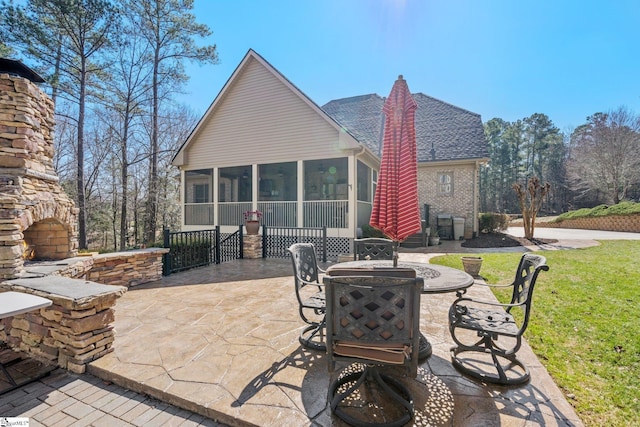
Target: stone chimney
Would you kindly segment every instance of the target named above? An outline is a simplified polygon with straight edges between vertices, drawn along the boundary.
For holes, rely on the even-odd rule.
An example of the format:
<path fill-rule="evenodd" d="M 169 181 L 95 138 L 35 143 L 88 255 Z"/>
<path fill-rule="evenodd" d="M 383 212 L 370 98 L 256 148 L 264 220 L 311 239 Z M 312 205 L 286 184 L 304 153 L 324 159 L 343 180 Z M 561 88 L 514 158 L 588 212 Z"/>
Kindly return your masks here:
<path fill-rule="evenodd" d="M 54 102 L 34 83 L 44 81 L 39 75 L 18 61 L 0 58 L 0 277 L 7 279 L 20 277 L 24 271 L 25 259 L 56 260 L 76 256 L 78 247 L 78 227 L 77 223 L 78 209 L 62 188 L 53 166 L 54 146 L 53 142 L 54 112 Z"/>

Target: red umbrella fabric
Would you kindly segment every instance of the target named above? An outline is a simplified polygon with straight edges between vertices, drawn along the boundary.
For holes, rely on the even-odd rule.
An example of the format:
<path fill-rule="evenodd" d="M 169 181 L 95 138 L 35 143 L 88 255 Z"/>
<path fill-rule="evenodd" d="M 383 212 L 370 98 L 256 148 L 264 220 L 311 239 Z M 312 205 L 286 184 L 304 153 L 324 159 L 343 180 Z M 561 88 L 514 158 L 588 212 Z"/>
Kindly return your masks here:
<path fill-rule="evenodd" d="M 418 202 L 417 183 L 417 162 L 415 128 L 414 118 L 417 104 L 411 95 L 407 84 L 402 75 L 400 75 L 384 105 L 383 110 L 385 117 L 382 157 L 370 222 L 372 226 L 379 229 L 386 235 L 397 243 L 404 240 L 409 236 L 421 230 L 421 220 Z"/>

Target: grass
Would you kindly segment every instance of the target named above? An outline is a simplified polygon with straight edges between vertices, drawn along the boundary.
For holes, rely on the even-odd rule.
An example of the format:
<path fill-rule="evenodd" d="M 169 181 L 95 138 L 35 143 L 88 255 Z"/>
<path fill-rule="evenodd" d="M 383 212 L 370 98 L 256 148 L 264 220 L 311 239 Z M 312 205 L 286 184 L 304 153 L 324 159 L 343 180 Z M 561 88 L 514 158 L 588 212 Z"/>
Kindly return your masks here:
<path fill-rule="evenodd" d="M 560 215 L 555 219 L 555 222 L 560 222 L 566 219 L 574 219 L 588 217 L 600 217 L 614 215 L 635 215 L 640 214 L 640 203 L 637 203 L 626 201 L 613 205 L 600 205 L 593 208 L 585 208 L 567 212 Z"/>
<path fill-rule="evenodd" d="M 586 426 L 619 426 L 640 425 L 640 241 L 602 241 L 601 246 L 585 249 L 544 252 L 551 270 L 541 273 L 536 284 L 531 320 L 525 336 L 534 351 L 575 409 Z M 510 283 L 521 254 L 515 253 L 480 254 L 484 260 L 481 273 L 488 283 Z M 461 268 L 460 255 L 450 255 L 436 258 L 430 262 Z M 507 303 L 510 295 L 497 293 L 498 299 Z"/>

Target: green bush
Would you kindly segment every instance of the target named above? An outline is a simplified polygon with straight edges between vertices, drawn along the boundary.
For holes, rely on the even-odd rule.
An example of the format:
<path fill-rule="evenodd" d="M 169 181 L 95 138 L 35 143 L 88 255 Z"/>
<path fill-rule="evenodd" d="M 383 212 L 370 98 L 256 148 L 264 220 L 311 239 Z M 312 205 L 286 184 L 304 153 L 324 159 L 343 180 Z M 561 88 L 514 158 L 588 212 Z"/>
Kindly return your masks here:
<path fill-rule="evenodd" d="M 362 237 L 365 238 L 387 238 L 387 236 L 381 231 L 380 230 L 373 227 L 369 224 L 366 224 L 362 226 Z"/>
<path fill-rule="evenodd" d="M 481 232 L 488 233 L 492 233 L 506 230 L 508 226 L 510 219 L 509 215 L 500 213 L 479 213 L 479 228 Z"/>

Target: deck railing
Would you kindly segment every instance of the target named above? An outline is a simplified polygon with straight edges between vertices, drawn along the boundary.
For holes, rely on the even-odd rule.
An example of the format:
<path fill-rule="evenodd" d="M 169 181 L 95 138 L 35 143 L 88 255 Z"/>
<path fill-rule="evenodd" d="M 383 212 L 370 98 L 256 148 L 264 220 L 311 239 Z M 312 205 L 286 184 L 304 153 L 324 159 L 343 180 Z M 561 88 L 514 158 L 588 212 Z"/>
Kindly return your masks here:
<path fill-rule="evenodd" d="M 348 200 L 321 200 L 319 201 L 306 201 L 302 202 L 303 209 L 302 226 L 307 227 L 347 228 L 349 224 L 348 217 Z M 298 227 L 298 201 L 275 201 L 273 202 L 258 202 L 257 207 L 263 214 L 261 221 L 263 225 L 275 227 Z M 225 226 L 236 226 L 244 222 L 244 212 L 253 210 L 251 202 L 219 202 L 218 207 L 218 225 Z M 185 225 L 214 225 L 214 203 L 187 203 L 185 207 Z"/>
<path fill-rule="evenodd" d="M 314 227 L 341 228 L 348 228 L 348 201 L 344 200 L 330 201 L 305 201 L 303 204 L 303 221 L 304 227 Z"/>

